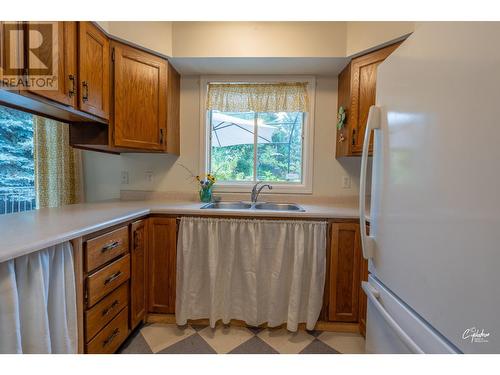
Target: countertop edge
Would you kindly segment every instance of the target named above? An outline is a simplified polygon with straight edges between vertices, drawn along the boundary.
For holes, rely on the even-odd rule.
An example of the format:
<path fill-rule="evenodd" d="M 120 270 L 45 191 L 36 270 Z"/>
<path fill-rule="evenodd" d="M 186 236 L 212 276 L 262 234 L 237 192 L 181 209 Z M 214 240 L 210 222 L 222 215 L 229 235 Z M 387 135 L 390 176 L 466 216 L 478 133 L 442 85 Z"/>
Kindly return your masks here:
<path fill-rule="evenodd" d="M 253 211 L 201 209 L 199 203 L 189 202 L 114 202 L 118 204 L 123 203 L 128 212 L 120 213 L 102 220 L 96 219 L 95 223 L 85 225 L 67 231 L 63 229 L 57 234 L 48 233 L 44 238 L 41 233 L 39 239 L 17 244 L 14 240 L 4 248 L 0 247 L 0 263 L 32 253 L 55 245 L 62 242 L 68 241 L 135 219 L 152 214 L 165 215 L 186 215 L 240 217 L 265 218 L 301 219 L 326 220 L 338 219 L 343 220 L 355 220 L 360 218 L 355 207 L 316 204 L 312 205 L 300 205 L 306 208 L 306 212 L 282 212 L 262 210 L 257 212 Z M 35 214 L 34 223 L 50 219 L 44 217 L 38 218 Z M 72 215 L 76 213 L 69 211 L 60 213 L 62 215 Z M 88 212 L 89 208 L 83 205 L 82 211 Z M 94 210 L 102 209 L 97 202 Z M 77 214 L 79 209 L 73 208 Z M 90 212 L 94 209 L 91 205 Z"/>
<path fill-rule="evenodd" d="M 50 237 L 50 238 L 30 243 L 13 251 L 5 253 L 0 253 L 0 263 L 1 263 L 53 246 L 66 241 L 70 241 L 76 238 L 114 226 L 149 214 L 150 210 L 146 209 L 134 213 L 121 216 L 79 229 L 67 232 L 64 232 L 58 235 Z"/>

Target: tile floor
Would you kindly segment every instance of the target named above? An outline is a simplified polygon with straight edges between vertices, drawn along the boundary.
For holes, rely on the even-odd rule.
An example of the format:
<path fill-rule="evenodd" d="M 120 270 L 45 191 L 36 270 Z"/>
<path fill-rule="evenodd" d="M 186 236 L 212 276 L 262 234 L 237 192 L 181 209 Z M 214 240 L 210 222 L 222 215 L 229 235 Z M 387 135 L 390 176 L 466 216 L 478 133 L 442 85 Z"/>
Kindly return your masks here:
<path fill-rule="evenodd" d="M 337 354 L 341 353 L 358 354 L 364 353 L 364 338 L 357 334 L 313 331 L 300 331 L 292 333 L 283 328 L 275 329 L 266 329 L 221 325 L 213 329 L 207 326 L 188 325 L 184 327 L 179 327 L 173 324 L 150 324 L 137 329 L 133 334 L 122 346 L 119 352 L 123 354 L 213 354 L 304 354 Z"/>

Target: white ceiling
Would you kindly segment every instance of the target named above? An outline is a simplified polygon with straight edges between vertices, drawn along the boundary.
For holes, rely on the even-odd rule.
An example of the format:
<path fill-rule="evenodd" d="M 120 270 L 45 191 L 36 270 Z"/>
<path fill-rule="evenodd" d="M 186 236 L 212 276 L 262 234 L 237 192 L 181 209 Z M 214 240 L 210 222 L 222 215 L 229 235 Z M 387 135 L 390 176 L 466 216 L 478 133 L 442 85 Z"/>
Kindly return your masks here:
<path fill-rule="evenodd" d="M 169 59 L 180 75 L 221 75 L 232 74 L 237 75 L 254 74 L 259 75 L 274 74 L 289 75 L 287 74 L 313 75 L 336 76 L 347 64 L 349 58 L 309 58 L 305 57 L 281 58 L 252 57 L 204 58 L 174 58 Z"/>

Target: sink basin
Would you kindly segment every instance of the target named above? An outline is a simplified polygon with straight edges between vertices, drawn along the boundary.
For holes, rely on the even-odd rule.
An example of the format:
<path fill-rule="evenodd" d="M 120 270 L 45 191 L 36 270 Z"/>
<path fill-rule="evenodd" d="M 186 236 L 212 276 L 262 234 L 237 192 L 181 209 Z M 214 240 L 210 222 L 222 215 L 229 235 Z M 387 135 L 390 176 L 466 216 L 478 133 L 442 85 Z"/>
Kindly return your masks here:
<path fill-rule="evenodd" d="M 262 210 L 283 211 L 289 211 L 304 212 L 305 210 L 299 206 L 295 204 L 283 203 L 257 203 L 254 207 L 255 209 Z"/>
<path fill-rule="evenodd" d="M 227 209 L 240 210 L 251 209 L 252 205 L 248 203 L 240 202 L 211 202 L 213 203 L 208 203 L 202 206 L 201 209 Z"/>
<path fill-rule="evenodd" d="M 213 203 L 208 203 L 202 206 L 201 209 L 216 209 L 239 210 L 259 210 L 282 211 L 305 212 L 303 208 L 295 204 L 287 203 L 269 203 L 271 202 L 253 203 L 254 204 L 243 202 L 211 202 Z"/>

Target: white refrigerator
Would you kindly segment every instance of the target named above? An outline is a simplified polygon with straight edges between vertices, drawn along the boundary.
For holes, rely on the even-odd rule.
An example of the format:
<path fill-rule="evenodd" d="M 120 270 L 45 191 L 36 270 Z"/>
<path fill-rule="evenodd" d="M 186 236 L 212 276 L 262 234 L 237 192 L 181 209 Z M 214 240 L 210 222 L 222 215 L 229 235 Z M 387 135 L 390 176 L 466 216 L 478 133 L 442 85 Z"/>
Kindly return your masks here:
<path fill-rule="evenodd" d="M 374 129 L 374 147 L 371 194 L 370 236 L 362 236 L 363 254 L 369 261 L 370 278 L 363 288 L 368 297 L 366 351 L 370 353 L 500 353 L 500 22 L 432 22 L 419 24 L 413 34 L 378 68 L 376 103 L 370 110 L 365 141 L 367 147 L 369 130 Z M 362 158 L 360 198 L 361 226 L 364 222 L 367 152 L 366 146 Z"/>

